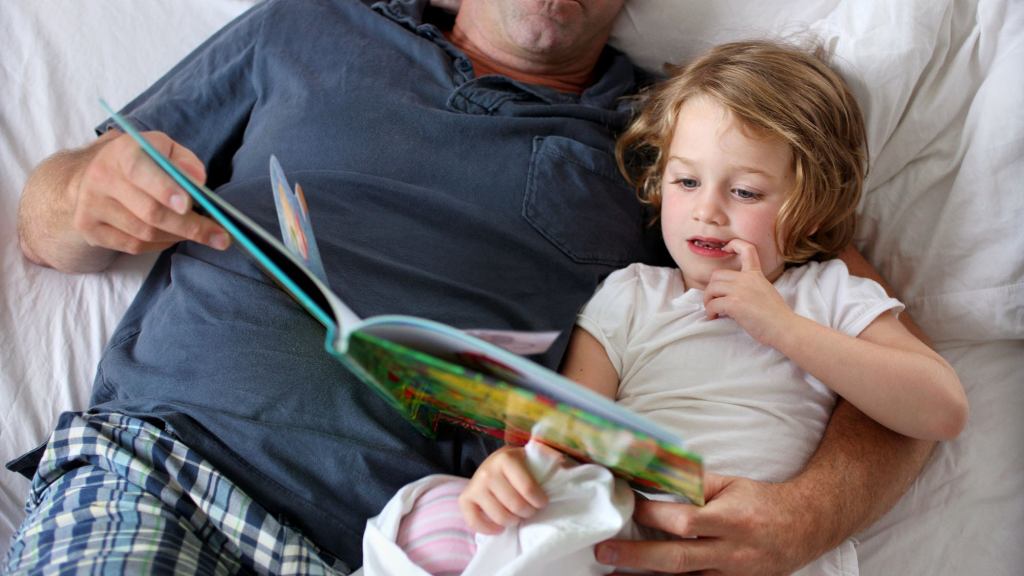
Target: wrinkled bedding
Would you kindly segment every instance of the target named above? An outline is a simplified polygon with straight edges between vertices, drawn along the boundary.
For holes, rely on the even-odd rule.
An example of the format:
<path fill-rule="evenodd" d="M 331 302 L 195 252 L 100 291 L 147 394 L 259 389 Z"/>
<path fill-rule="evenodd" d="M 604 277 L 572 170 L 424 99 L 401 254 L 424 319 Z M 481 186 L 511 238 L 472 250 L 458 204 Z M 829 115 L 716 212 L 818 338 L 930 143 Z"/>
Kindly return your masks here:
<path fill-rule="evenodd" d="M 833 51 L 835 63 L 854 87 L 868 119 L 871 165 L 856 244 L 897 289 L 909 310 L 960 374 L 972 405 L 971 419 L 960 439 L 940 445 L 923 474 L 895 509 L 857 538 L 863 574 L 1017 574 L 1024 561 L 1020 538 L 1024 531 L 1024 418 L 1024 207 L 1024 5 L 1010 0 L 835 0 L 746 2 L 742 0 L 632 0 L 617 24 L 612 42 L 654 71 L 667 62 L 682 62 L 714 43 L 737 38 L 814 35 Z M 152 257 L 124 257 L 102 275 L 68 276 L 27 264 L 17 248 L 15 221 L 18 198 L 30 168 L 55 149 L 86 144 L 103 115 L 95 101 L 102 96 L 118 108 L 231 17 L 256 0 L 112 0 L 105 2 L 63 2 L 56 0 L 15 0 L 0 3 L 0 36 L 6 39 L 0 57 L 0 392 L 0 460 L 8 460 L 43 440 L 61 410 L 85 408 L 99 353 L 152 262 Z M 28 481 L 4 471 L 0 475 L 0 549 L 20 522 Z"/>

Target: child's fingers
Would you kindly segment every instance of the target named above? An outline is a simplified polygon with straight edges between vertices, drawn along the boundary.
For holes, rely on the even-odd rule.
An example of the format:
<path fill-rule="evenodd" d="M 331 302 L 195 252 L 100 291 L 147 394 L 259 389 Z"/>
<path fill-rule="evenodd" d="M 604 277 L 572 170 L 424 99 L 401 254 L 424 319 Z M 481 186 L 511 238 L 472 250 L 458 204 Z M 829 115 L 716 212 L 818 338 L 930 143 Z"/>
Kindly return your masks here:
<path fill-rule="evenodd" d="M 533 446 L 542 454 L 546 457 L 557 461 L 560 463 L 564 463 L 565 455 L 558 450 L 540 441 L 533 441 Z"/>
<path fill-rule="evenodd" d="M 516 498 L 506 500 L 507 504 L 515 503 L 516 507 L 509 506 L 518 515 L 523 518 L 531 516 L 539 509 L 547 505 L 548 501 L 546 493 L 527 468 L 524 462 L 517 461 L 506 466 L 504 472 L 509 488 L 514 491 Z"/>
<path fill-rule="evenodd" d="M 460 500 L 460 507 L 467 525 L 475 532 L 492 535 L 502 532 L 505 529 L 500 525 L 491 521 L 483 510 L 474 501 L 468 501 L 464 502 Z"/>
<path fill-rule="evenodd" d="M 547 497 L 526 466 L 524 449 L 520 447 L 506 447 L 490 455 L 477 470 L 458 500 L 467 524 L 476 531 L 489 534 L 500 532 L 505 526 L 509 526 L 534 515 L 539 508 L 547 504 Z"/>
<path fill-rule="evenodd" d="M 519 521 L 520 517 L 508 509 L 505 502 L 498 495 L 493 492 L 480 495 L 475 501 L 489 520 L 495 524 L 503 527 L 513 525 Z"/>
<path fill-rule="evenodd" d="M 519 517 L 509 509 L 505 501 L 511 498 L 521 498 L 516 494 L 503 475 L 494 473 L 488 474 L 486 478 L 480 478 L 479 469 L 478 474 L 472 479 L 466 489 L 460 497 L 459 503 L 465 515 L 472 512 L 472 506 L 478 507 L 489 521 L 500 526 L 508 526 L 518 521 Z"/>
<path fill-rule="evenodd" d="M 712 273 L 711 279 L 704 291 L 703 298 L 703 302 L 707 318 L 711 320 L 715 319 L 721 316 L 727 316 L 728 299 L 731 287 L 734 283 L 736 272 L 729 270 L 717 270 Z"/>
<path fill-rule="evenodd" d="M 746 241 L 738 239 L 734 239 L 725 245 L 725 250 L 736 253 L 740 258 L 741 271 L 760 271 L 761 269 L 759 258 L 757 254 L 756 247 L 752 244 Z"/>
<path fill-rule="evenodd" d="M 502 531 L 504 525 L 513 521 L 515 517 L 500 503 L 492 492 L 491 485 L 499 475 L 492 475 L 485 479 L 480 476 L 480 470 L 469 482 L 458 499 L 459 507 L 467 523 L 473 530 L 487 534 L 495 534 Z"/>
<path fill-rule="evenodd" d="M 490 484 L 489 488 L 497 501 L 502 505 L 504 509 L 514 516 L 516 520 L 529 518 L 534 515 L 539 507 L 534 505 L 510 482 L 508 478 L 503 478 L 499 481 L 495 481 Z M 493 516 L 492 519 L 497 520 Z"/>
<path fill-rule="evenodd" d="M 488 486 L 480 483 L 474 486 L 472 480 L 458 499 L 459 506 L 468 525 L 475 531 L 487 534 L 496 534 L 501 532 L 506 524 L 515 517 L 504 508 L 491 492 Z"/>

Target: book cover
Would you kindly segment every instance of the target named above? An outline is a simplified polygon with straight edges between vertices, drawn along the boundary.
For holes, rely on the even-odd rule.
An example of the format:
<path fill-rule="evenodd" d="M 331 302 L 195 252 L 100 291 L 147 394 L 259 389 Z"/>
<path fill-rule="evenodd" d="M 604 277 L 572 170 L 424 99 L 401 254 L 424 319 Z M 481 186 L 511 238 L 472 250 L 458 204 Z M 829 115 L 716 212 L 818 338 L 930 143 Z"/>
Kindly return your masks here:
<path fill-rule="evenodd" d="M 270 158 L 270 177 L 284 244 L 208 188 L 191 180 L 145 140 L 132 125 L 103 102 L 102 106 L 120 128 L 136 140 L 142 149 L 191 196 L 195 204 L 231 234 L 235 245 L 249 255 L 289 295 L 326 328 L 325 350 L 384 398 L 423 434 L 432 435 L 441 422 L 450 422 L 518 444 L 534 438 L 583 461 L 604 465 L 642 490 L 672 493 L 703 506 L 701 457 L 686 450 L 681 438 L 610 400 L 522 356 L 546 350 L 557 334 L 457 329 L 432 320 L 410 316 L 384 315 L 361 319 L 328 287 L 313 233 L 312 221 L 300 186 L 292 188 L 276 158 Z"/>

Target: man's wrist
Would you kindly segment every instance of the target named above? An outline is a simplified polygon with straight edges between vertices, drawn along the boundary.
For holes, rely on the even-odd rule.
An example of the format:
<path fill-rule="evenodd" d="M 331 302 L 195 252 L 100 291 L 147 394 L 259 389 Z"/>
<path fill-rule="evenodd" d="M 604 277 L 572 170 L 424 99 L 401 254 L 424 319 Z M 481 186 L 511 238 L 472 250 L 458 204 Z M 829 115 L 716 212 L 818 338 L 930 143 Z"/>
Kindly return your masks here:
<path fill-rule="evenodd" d="M 801 476 L 787 482 L 770 485 L 769 494 L 775 501 L 774 513 L 779 515 L 772 521 L 773 529 L 778 531 L 778 553 L 785 558 L 783 564 L 791 566 L 794 571 L 808 564 L 843 542 L 850 535 L 837 520 L 838 512 L 836 508 L 837 502 L 828 491 L 821 490 L 822 486 L 815 486 Z"/>

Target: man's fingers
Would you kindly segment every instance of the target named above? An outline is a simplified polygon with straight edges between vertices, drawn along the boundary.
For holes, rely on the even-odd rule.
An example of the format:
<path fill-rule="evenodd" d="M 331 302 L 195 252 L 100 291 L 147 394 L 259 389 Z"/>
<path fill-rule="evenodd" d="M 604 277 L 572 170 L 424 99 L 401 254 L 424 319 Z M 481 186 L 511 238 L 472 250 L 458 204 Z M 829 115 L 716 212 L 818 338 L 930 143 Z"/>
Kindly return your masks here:
<path fill-rule="evenodd" d="M 639 524 L 657 529 L 680 538 L 667 541 L 628 541 L 614 540 L 601 543 L 596 547 L 597 559 L 602 563 L 624 568 L 671 573 L 681 573 L 720 568 L 728 563 L 726 556 L 729 552 L 716 536 L 728 531 L 721 525 L 713 506 L 698 507 L 694 505 L 659 501 L 637 501 L 633 519 Z M 722 488 L 722 477 L 712 475 L 705 477 L 705 498 L 710 501 Z"/>
<path fill-rule="evenodd" d="M 183 215 L 168 210 L 164 205 L 142 190 L 125 181 L 120 184 L 119 189 L 115 191 L 116 198 L 108 199 L 105 210 L 105 219 L 107 223 L 145 242 L 161 242 L 189 240 L 208 245 L 217 249 L 226 249 L 230 244 L 230 240 L 225 231 L 211 219 L 190 211 Z"/>
<path fill-rule="evenodd" d="M 172 162 L 176 166 L 198 184 L 204 184 L 206 180 L 206 174 L 205 167 L 201 161 L 192 151 L 185 147 L 178 144 L 171 140 L 171 146 L 169 151 L 166 155 Z"/>
<path fill-rule="evenodd" d="M 226 248 L 228 241 L 226 233 L 213 220 L 190 211 L 180 214 L 168 210 L 166 206 L 142 190 L 137 188 L 121 195 L 125 207 L 141 222 L 146 226 L 170 235 L 178 239 L 185 239 L 209 245 L 215 248 Z M 153 233 L 146 230 L 134 230 L 130 228 L 122 228 L 127 232 L 135 234 L 144 240 L 154 240 Z"/>
<path fill-rule="evenodd" d="M 132 141 L 125 144 L 132 147 L 132 153 L 123 157 L 123 167 L 133 184 L 144 191 L 163 205 L 180 215 L 187 215 L 191 210 L 192 202 L 190 196 L 143 151 Z M 152 146 L 171 160 L 175 165 L 196 182 L 201 183 L 205 182 L 205 168 L 196 155 L 186 148 L 177 144 L 162 132 L 147 132 L 142 134 Z"/>
<path fill-rule="evenodd" d="M 725 250 L 733 252 L 739 256 L 741 267 L 741 271 L 760 271 L 761 269 L 759 258 L 757 254 L 756 247 L 752 244 L 746 241 L 738 239 L 734 239 L 725 245 Z"/>
<path fill-rule="evenodd" d="M 703 486 L 705 501 L 709 502 L 715 499 L 719 492 L 720 492 L 731 483 L 733 477 L 716 474 L 705 471 L 703 478 Z"/>
<path fill-rule="evenodd" d="M 145 239 L 148 233 L 146 228 L 164 231 L 180 239 L 200 240 L 202 229 L 201 225 L 196 221 L 192 221 L 189 226 L 182 226 L 185 219 L 184 213 L 169 210 L 167 206 L 142 188 L 129 181 L 121 181 L 112 192 L 111 201 L 118 203 L 126 209 L 140 225 L 129 227 L 111 219 L 111 223 L 129 233 Z"/>
<path fill-rule="evenodd" d="M 108 225 L 100 224 L 93 229 L 88 240 L 90 244 L 134 255 L 166 249 L 175 242 L 146 242 Z"/>
<path fill-rule="evenodd" d="M 196 155 L 190 150 L 171 141 L 171 149 L 167 156 L 175 166 L 194 182 L 201 185 L 205 183 L 206 179 L 205 167 Z M 169 206 L 180 214 L 186 214 L 192 208 L 192 199 L 184 190 L 176 185 L 168 199 Z M 185 210 L 179 210 L 184 199 Z"/>
<path fill-rule="evenodd" d="M 177 143 L 164 133 L 152 131 L 141 134 L 149 143 L 194 181 L 199 184 L 205 183 L 206 173 L 203 163 L 191 150 Z M 154 162 L 147 156 L 147 161 L 155 166 Z"/>
<path fill-rule="evenodd" d="M 600 563 L 623 568 L 630 568 L 636 570 L 662 572 L 671 574 L 698 571 L 715 567 L 719 563 L 716 557 L 718 551 L 715 539 L 688 539 L 690 540 L 650 541 L 611 540 L 598 544 L 595 548 L 595 556 Z"/>
<path fill-rule="evenodd" d="M 212 220 L 191 211 L 192 203 L 187 193 L 132 141 L 126 136 L 122 136 L 124 145 L 131 147 L 131 153 L 121 153 L 116 156 L 127 179 L 115 184 L 110 193 L 140 220 L 148 225 L 182 239 L 192 240 L 218 249 L 226 249 L 230 244 L 230 237 Z M 177 144 L 166 135 L 158 132 L 148 132 L 143 135 L 152 145 L 196 181 L 200 183 L 205 181 L 205 168 L 197 156 L 188 149 Z M 140 239 L 148 240 L 144 234 Z"/>
<path fill-rule="evenodd" d="M 186 214 L 192 208 L 188 194 L 177 185 L 141 148 L 136 142 L 126 135 L 122 135 L 111 150 L 111 152 L 120 172 L 132 187 L 130 192 L 141 191 L 169 209 L 180 215 Z M 151 145 L 165 155 L 170 152 L 174 145 L 170 138 L 161 133 L 148 132 L 143 135 Z M 122 201 L 126 203 L 128 190 L 116 189 L 108 192 Z"/>
<path fill-rule="evenodd" d="M 660 530 L 679 537 L 709 536 L 705 526 L 700 525 L 701 519 L 699 515 L 702 509 L 694 505 L 674 502 L 666 502 L 637 499 L 633 517 L 635 521 L 642 525 Z"/>
<path fill-rule="evenodd" d="M 131 210 L 112 198 L 106 198 L 101 201 L 102 205 L 102 224 L 108 225 L 144 243 L 172 243 L 182 240 L 179 236 L 163 230 L 142 220 Z"/>
<path fill-rule="evenodd" d="M 77 182 L 73 225 L 90 244 L 129 253 L 136 253 L 165 248 L 183 239 L 195 241 L 219 249 L 226 249 L 230 244 L 230 237 L 213 220 L 192 212 L 188 195 L 148 157 L 130 137 L 113 131 L 101 139 L 106 141 L 85 168 Z M 176 164 L 198 181 L 205 180 L 205 171 L 199 159 L 189 150 L 176 144 L 164 134 L 149 131 L 145 136 L 157 149 L 170 156 Z"/>

